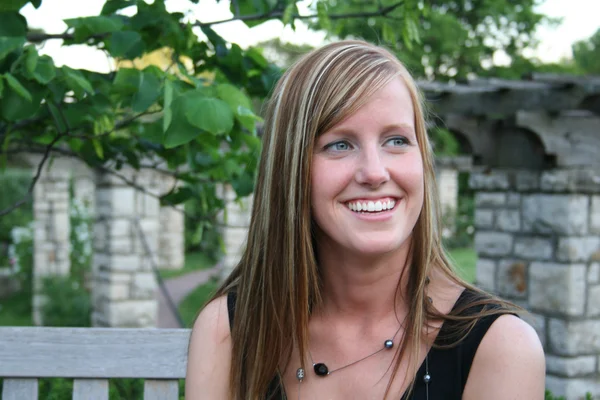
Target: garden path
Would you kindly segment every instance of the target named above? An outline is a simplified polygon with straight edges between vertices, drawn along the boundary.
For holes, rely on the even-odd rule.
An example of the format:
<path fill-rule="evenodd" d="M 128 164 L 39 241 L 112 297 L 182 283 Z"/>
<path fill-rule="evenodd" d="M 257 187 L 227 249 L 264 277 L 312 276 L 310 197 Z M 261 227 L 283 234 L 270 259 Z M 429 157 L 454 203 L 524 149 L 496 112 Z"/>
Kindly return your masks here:
<path fill-rule="evenodd" d="M 170 279 L 164 281 L 168 291 L 174 303 L 177 305 L 192 291 L 209 280 L 214 275 L 218 273 L 220 266 L 218 265 L 209 269 L 205 269 L 196 271 Z M 180 328 L 177 319 L 169 307 L 166 299 L 161 291 L 157 288 L 159 303 L 158 328 Z"/>

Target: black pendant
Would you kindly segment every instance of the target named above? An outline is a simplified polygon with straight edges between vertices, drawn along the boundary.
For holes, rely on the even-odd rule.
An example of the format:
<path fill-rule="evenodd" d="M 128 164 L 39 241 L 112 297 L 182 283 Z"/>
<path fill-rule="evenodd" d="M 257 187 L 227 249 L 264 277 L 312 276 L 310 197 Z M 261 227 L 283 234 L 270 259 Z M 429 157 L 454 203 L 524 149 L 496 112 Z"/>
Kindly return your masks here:
<path fill-rule="evenodd" d="M 313 366 L 314 368 L 314 370 L 317 376 L 325 376 L 329 374 L 328 367 L 323 363 L 318 363 Z"/>

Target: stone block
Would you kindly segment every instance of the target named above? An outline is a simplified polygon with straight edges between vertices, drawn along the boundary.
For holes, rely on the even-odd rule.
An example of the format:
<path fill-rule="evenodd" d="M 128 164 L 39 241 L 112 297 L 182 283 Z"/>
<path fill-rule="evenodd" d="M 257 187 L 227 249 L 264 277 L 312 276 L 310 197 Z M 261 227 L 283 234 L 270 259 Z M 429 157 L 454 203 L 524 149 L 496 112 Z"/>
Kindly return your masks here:
<path fill-rule="evenodd" d="M 553 169 L 542 172 L 540 183 L 540 187 L 543 191 L 552 192 L 560 192 L 567 191 L 571 188 L 573 181 L 571 177 L 570 171 L 566 170 Z"/>
<path fill-rule="evenodd" d="M 544 315 L 532 313 L 527 313 L 521 317 L 532 326 L 535 330 L 537 334 L 544 349 L 546 349 L 546 318 Z"/>
<path fill-rule="evenodd" d="M 476 264 L 476 284 L 479 288 L 490 291 L 494 292 L 496 289 L 495 282 L 496 284 L 496 261 L 487 259 L 479 258 Z"/>
<path fill-rule="evenodd" d="M 143 208 L 141 212 L 144 216 L 149 217 L 155 218 L 158 216 L 162 209 L 160 205 L 160 201 L 158 198 L 147 195 L 148 194 L 138 193 L 143 199 Z M 180 214 L 183 216 L 182 212 L 174 211 Z"/>
<path fill-rule="evenodd" d="M 156 280 L 152 272 L 145 272 L 141 273 L 137 273 L 135 274 L 131 283 L 131 299 L 154 299 L 157 286 Z"/>
<path fill-rule="evenodd" d="M 585 306 L 585 297 L 581 295 L 585 293 L 586 285 L 586 266 L 583 264 L 558 264 L 550 263 L 534 262 L 530 264 L 529 285 L 529 303 L 531 308 L 538 310 L 554 313 L 560 313 L 571 316 L 580 316 L 584 314 Z"/>
<path fill-rule="evenodd" d="M 577 262 L 600 261 L 600 237 L 564 237 L 559 239 L 557 252 L 556 256 L 559 261 L 570 262 Z"/>
<path fill-rule="evenodd" d="M 158 311 L 158 301 L 154 300 L 133 300 L 117 302 L 112 302 L 107 304 L 106 308 L 109 326 L 114 327 L 124 327 L 141 328 L 156 327 Z"/>
<path fill-rule="evenodd" d="M 51 224 L 52 240 L 56 242 L 69 242 L 70 238 L 70 220 L 69 215 L 66 211 L 64 212 L 56 212 L 52 215 Z"/>
<path fill-rule="evenodd" d="M 511 208 L 520 208 L 521 202 L 521 196 L 519 193 L 511 192 L 506 194 L 508 195 L 507 196 L 506 205 Z"/>
<path fill-rule="evenodd" d="M 108 234 L 110 238 L 118 238 L 127 237 L 131 236 L 132 232 L 132 224 L 130 219 L 126 218 L 115 218 L 106 221 L 106 225 L 108 229 Z"/>
<path fill-rule="evenodd" d="M 595 234 L 600 234 L 600 196 L 592 196 L 591 200 L 590 219 L 590 233 Z"/>
<path fill-rule="evenodd" d="M 575 235 L 583 235 L 587 233 L 588 223 L 588 197 L 581 195 L 539 195 L 534 195 L 524 196 L 522 202 L 522 213 L 523 219 L 522 224 L 524 232 L 550 234 Z"/>
<path fill-rule="evenodd" d="M 471 173 L 469 180 L 469 186 L 476 190 L 507 190 L 510 186 L 508 175 L 505 171 L 494 170 L 488 173 L 477 172 Z"/>
<path fill-rule="evenodd" d="M 244 249 L 247 240 L 248 230 L 244 228 L 225 228 L 222 236 L 227 253 L 237 253 Z"/>
<path fill-rule="evenodd" d="M 127 236 L 123 237 L 114 238 L 109 241 L 106 250 L 113 254 L 131 255 L 134 251 L 134 246 L 132 238 Z"/>
<path fill-rule="evenodd" d="M 137 271 L 142 269 L 142 265 L 141 261 L 140 256 L 136 254 L 126 255 L 119 255 L 111 254 L 108 258 L 106 266 L 108 270 L 115 271 L 128 272 L 132 272 Z"/>
<path fill-rule="evenodd" d="M 101 281 L 96 283 L 97 295 L 111 301 L 120 300 L 125 300 L 130 298 L 130 294 L 129 285 L 125 283 L 121 283 Z"/>
<path fill-rule="evenodd" d="M 513 239 L 511 235 L 506 233 L 492 232 L 485 232 L 477 231 L 475 235 L 475 248 L 478 254 L 484 256 L 505 256 L 510 254 L 512 250 Z"/>
<path fill-rule="evenodd" d="M 593 317 L 600 317 L 600 285 L 590 285 L 588 288 L 588 297 L 587 301 L 588 309 L 587 315 Z"/>
<path fill-rule="evenodd" d="M 551 240 L 542 238 L 530 237 L 514 238 L 514 253 L 517 257 L 529 260 L 548 260 L 552 259 L 553 247 Z"/>
<path fill-rule="evenodd" d="M 539 173 L 532 171 L 524 170 L 520 170 L 515 175 L 515 185 L 518 191 L 525 191 L 538 190 L 540 182 Z"/>
<path fill-rule="evenodd" d="M 518 260 L 501 260 L 498 266 L 497 281 L 497 291 L 499 295 L 515 298 L 525 298 L 527 294 L 527 289 L 528 263 Z"/>
<path fill-rule="evenodd" d="M 595 377 L 577 378 L 570 378 L 560 377 L 549 374 L 546 375 L 546 389 L 550 390 L 555 397 L 562 397 L 568 400 L 584 400 L 587 392 L 592 394 L 592 399 L 596 399 L 600 398 L 600 383 Z"/>
<path fill-rule="evenodd" d="M 482 209 L 479 208 L 475 210 L 475 218 L 474 222 L 476 227 L 485 229 L 488 228 L 492 228 L 494 223 L 494 210 Z"/>
<path fill-rule="evenodd" d="M 590 264 L 588 268 L 588 275 L 587 279 L 588 283 L 600 283 L 600 264 L 599 262 L 595 262 L 591 264 Z"/>
<path fill-rule="evenodd" d="M 569 356 L 588 355 L 600 352 L 600 319 L 593 319 L 574 321 L 569 321 L 551 318 L 549 321 L 549 350 L 553 353 L 558 355 Z"/>
<path fill-rule="evenodd" d="M 596 356 L 566 357 L 556 356 L 548 354 L 546 357 L 547 372 L 558 375 L 568 377 L 575 377 L 592 373 L 594 373 L 596 368 Z"/>
<path fill-rule="evenodd" d="M 520 229 L 520 215 L 519 210 L 497 210 L 496 213 L 496 226 L 499 230 L 507 232 L 518 232 Z"/>
<path fill-rule="evenodd" d="M 507 194 L 502 192 L 477 192 L 475 195 L 475 204 L 477 208 L 483 207 L 484 208 L 491 207 L 495 208 L 496 207 L 505 205 L 507 200 Z"/>

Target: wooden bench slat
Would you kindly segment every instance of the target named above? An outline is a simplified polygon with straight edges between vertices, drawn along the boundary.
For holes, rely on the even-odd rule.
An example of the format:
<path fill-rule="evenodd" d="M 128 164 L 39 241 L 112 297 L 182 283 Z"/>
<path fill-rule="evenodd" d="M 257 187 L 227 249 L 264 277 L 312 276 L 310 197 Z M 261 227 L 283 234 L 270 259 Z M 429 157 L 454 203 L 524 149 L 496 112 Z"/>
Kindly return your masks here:
<path fill-rule="evenodd" d="M 179 400 L 179 385 L 177 380 L 154 380 L 146 379 L 144 386 L 144 400 Z"/>
<path fill-rule="evenodd" d="M 38 400 L 38 383 L 37 379 L 16 379 L 8 378 L 3 380 L 2 400 Z"/>
<path fill-rule="evenodd" d="M 108 400 L 109 396 L 109 384 L 107 379 L 75 379 L 73 387 L 73 400 Z"/>
<path fill-rule="evenodd" d="M 190 329 L 134 329 L 112 328 L 61 328 L 39 327 L 0 327 L 0 373 L 0 377 L 26 378 L 31 377 L 100 378 L 135 378 L 178 379 L 185 378 L 188 342 L 190 333 Z"/>

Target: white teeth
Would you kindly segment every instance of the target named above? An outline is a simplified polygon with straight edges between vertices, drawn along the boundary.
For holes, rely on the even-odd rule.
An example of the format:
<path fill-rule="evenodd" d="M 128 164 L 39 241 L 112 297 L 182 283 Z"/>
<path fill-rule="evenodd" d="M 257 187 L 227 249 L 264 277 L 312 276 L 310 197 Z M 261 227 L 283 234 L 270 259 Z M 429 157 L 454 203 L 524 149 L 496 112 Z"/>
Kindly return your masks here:
<path fill-rule="evenodd" d="M 355 202 L 351 202 L 347 203 L 348 207 L 351 211 L 358 212 L 379 212 L 393 209 L 396 203 L 394 200 L 383 200 L 385 201 L 377 200 L 379 201 L 358 202 L 360 201 Z"/>

